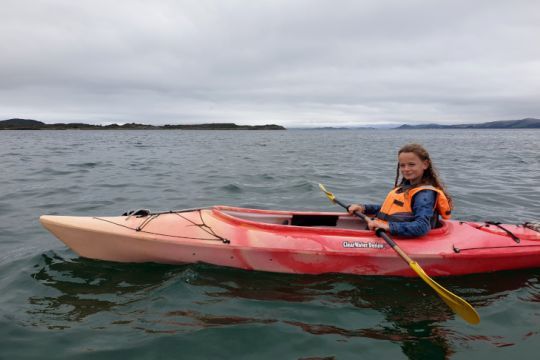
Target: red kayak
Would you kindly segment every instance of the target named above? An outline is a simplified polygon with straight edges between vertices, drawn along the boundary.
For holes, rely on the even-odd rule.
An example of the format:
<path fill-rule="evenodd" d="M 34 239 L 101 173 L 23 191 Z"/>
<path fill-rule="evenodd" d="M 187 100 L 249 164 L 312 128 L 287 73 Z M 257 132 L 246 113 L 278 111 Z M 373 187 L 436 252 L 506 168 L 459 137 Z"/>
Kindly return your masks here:
<path fill-rule="evenodd" d="M 343 213 L 258 210 L 224 206 L 215 206 L 210 208 L 154 213 L 140 211 L 132 215 L 104 217 L 41 216 L 40 222 L 52 233 L 79 255 L 88 258 L 121 262 L 151 262 L 171 264 L 180 264 L 201 262 L 240 269 L 304 274 L 339 273 L 370 275 L 417 276 L 385 241 L 365 228 L 365 224 L 357 218 Z M 426 236 L 419 238 L 393 238 L 397 244 L 431 276 L 446 276 L 540 267 L 540 231 L 534 226 L 452 221 L 443 221 L 441 227 L 430 231 Z"/>

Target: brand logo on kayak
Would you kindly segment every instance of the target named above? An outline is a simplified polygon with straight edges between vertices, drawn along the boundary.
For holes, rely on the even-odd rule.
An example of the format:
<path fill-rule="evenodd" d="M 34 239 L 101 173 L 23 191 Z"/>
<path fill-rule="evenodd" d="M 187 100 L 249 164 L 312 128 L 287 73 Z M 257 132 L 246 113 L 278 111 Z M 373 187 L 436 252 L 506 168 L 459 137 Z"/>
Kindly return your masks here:
<path fill-rule="evenodd" d="M 379 249 L 383 249 L 385 245 L 377 242 L 370 242 L 350 241 L 344 241 L 342 244 L 344 248 L 362 248 Z"/>

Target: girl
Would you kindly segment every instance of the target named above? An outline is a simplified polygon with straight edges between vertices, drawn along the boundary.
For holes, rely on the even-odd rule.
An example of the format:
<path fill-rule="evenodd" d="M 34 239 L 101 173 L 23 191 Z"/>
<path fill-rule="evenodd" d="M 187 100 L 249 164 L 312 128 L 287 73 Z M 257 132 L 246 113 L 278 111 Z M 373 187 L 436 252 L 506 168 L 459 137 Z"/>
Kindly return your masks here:
<path fill-rule="evenodd" d="M 353 204 L 348 207 L 348 211 L 352 214 L 356 211 L 377 216 L 375 220 L 370 220 L 367 225 L 370 230 L 381 228 L 393 235 L 409 237 L 416 237 L 424 235 L 432 228 L 437 227 L 439 215 L 446 219 L 450 218 L 450 214 L 452 207 L 452 201 L 433 166 L 428 152 L 420 144 L 407 144 L 398 151 L 398 163 L 394 189 L 388 194 L 382 206 L 369 204 L 367 205 Z M 400 173 L 402 178 L 399 183 Z"/>

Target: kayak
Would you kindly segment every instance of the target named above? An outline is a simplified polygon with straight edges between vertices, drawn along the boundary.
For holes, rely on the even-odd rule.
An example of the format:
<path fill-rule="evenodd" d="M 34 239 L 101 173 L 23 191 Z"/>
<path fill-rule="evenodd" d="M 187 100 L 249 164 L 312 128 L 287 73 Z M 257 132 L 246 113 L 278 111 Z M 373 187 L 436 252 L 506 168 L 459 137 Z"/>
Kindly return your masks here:
<path fill-rule="evenodd" d="M 386 242 L 367 229 L 364 221 L 345 213 L 265 210 L 222 206 L 153 213 L 146 210 L 114 217 L 84 217 L 44 215 L 39 218 L 43 226 L 81 257 L 120 262 L 151 262 L 169 264 L 205 263 L 248 270 L 303 274 L 339 273 L 361 275 L 377 275 L 413 277 L 415 273 Z M 392 236 L 395 242 L 431 276 L 448 276 L 540 267 L 540 233 L 535 226 L 447 220 L 421 238 L 403 238 Z"/>

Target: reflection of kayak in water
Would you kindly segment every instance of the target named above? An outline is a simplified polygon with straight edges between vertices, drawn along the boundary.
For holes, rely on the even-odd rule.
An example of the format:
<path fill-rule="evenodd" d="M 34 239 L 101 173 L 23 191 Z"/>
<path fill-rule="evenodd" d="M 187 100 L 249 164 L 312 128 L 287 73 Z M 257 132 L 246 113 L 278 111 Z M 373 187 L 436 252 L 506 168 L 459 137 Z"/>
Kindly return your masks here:
<path fill-rule="evenodd" d="M 39 219 L 44 226 L 79 255 L 88 258 L 124 262 L 151 262 L 173 264 L 201 262 L 243 269 L 278 272 L 314 274 L 327 273 L 346 273 L 362 275 L 383 275 L 416 276 L 410 267 L 381 239 L 372 232 L 365 230 L 365 224 L 349 214 L 332 213 L 257 210 L 222 206 L 209 208 L 160 213 L 140 212 L 130 216 L 98 217 L 43 216 Z M 417 239 L 394 238 L 401 248 L 431 276 L 455 275 L 540 267 L 540 233 L 524 226 L 500 224 L 444 221 L 442 227 L 430 231 L 428 235 Z"/>

